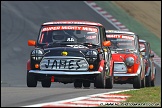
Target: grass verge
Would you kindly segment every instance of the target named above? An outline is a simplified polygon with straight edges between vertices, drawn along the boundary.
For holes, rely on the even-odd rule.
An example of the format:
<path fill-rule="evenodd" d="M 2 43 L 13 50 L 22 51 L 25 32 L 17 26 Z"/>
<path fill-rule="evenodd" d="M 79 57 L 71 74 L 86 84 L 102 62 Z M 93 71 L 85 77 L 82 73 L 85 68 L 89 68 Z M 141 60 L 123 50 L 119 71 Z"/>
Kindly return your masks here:
<path fill-rule="evenodd" d="M 126 101 L 122 102 L 118 107 L 130 107 L 128 106 L 135 107 L 147 107 L 145 106 L 149 107 L 147 106 L 152 107 L 161 107 L 161 86 L 157 86 L 153 87 L 147 87 L 136 90 L 133 90 L 124 92 L 116 93 L 117 94 L 121 94 L 130 95 L 130 97 L 128 97 Z M 101 106 L 104 107 L 106 106 Z"/>

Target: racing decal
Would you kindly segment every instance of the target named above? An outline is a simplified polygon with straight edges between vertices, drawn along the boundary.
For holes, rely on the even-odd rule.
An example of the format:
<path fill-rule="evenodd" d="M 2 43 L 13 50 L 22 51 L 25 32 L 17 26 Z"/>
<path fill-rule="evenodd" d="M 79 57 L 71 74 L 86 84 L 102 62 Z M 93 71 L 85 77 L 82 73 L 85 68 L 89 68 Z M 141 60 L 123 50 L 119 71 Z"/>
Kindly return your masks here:
<path fill-rule="evenodd" d="M 80 59 L 76 60 L 65 60 L 67 59 L 63 60 L 59 60 L 55 59 L 56 60 L 48 60 L 46 65 L 45 63 L 45 68 L 48 69 L 71 69 L 76 70 L 80 69 L 82 65 L 81 64 L 80 62 L 82 61 Z M 52 65 L 49 64 L 52 63 Z"/>
<path fill-rule="evenodd" d="M 119 35 L 106 35 L 107 38 L 121 38 L 133 40 L 135 39 L 131 36 L 127 36 Z"/>
<path fill-rule="evenodd" d="M 80 58 L 59 58 L 58 57 L 54 58 L 50 59 L 52 58 L 44 58 L 40 63 L 40 69 L 43 70 L 58 70 L 56 71 L 60 70 L 64 71 L 68 70 L 72 70 L 77 71 L 75 70 L 82 71 L 84 70 L 85 71 L 87 70 L 89 66 L 88 62 L 84 59 Z"/>
<path fill-rule="evenodd" d="M 106 61 L 102 60 L 101 59 L 100 64 L 98 71 L 102 72 L 103 71 L 104 63 Z"/>
<path fill-rule="evenodd" d="M 98 32 L 98 29 L 94 27 L 89 27 L 83 26 L 85 27 L 81 26 L 49 26 L 44 28 L 43 27 L 42 32 L 47 31 L 60 30 L 83 30 L 87 31 Z"/>
<path fill-rule="evenodd" d="M 131 45 L 131 46 L 135 44 L 131 43 L 118 43 L 118 45 Z"/>
<path fill-rule="evenodd" d="M 67 38 L 67 41 L 74 42 L 74 38 Z"/>
<path fill-rule="evenodd" d="M 40 39 L 40 43 L 42 43 L 42 42 L 44 35 L 45 34 L 42 34 Z"/>
<path fill-rule="evenodd" d="M 66 45 L 74 48 L 88 48 L 86 46 L 80 45 Z"/>
<path fill-rule="evenodd" d="M 97 36 L 87 36 L 86 39 L 96 39 Z"/>

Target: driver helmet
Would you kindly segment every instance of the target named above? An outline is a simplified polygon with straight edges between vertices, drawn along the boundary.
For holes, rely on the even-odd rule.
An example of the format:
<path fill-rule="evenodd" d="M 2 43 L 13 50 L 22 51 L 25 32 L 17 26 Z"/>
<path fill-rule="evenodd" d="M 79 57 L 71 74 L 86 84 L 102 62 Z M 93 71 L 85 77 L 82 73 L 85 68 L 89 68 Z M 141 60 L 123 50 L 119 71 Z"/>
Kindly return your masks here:
<path fill-rule="evenodd" d="M 55 41 L 60 40 L 64 40 L 65 38 L 65 34 L 63 30 L 55 30 L 54 32 L 53 30 L 52 36 L 52 40 Z"/>

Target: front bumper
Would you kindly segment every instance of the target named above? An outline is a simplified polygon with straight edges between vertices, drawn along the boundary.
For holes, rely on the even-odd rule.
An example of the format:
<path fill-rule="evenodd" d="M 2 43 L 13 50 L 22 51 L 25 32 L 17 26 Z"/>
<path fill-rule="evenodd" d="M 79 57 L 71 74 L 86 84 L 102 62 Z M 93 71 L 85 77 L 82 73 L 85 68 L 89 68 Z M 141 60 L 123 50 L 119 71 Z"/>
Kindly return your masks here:
<path fill-rule="evenodd" d="M 89 71 L 80 72 L 74 71 L 71 72 L 67 71 L 69 72 L 63 71 L 49 71 L 35 70 L 29 70 L 29 73 L 41 74 L 45 74 L 48 75 L 46 74 L 51 75 L 91 75 L 98 74 L 102 73 L 98 71 L 93 71 L 89 72 Z"/>
<path fill-rule="evenodd" d="M 114 77 L 129 77 L 134 76 L 138 76 L 138 74 L 123 74 L 125 73 L 121 74 L 115 74 L 114 72 Z"/>

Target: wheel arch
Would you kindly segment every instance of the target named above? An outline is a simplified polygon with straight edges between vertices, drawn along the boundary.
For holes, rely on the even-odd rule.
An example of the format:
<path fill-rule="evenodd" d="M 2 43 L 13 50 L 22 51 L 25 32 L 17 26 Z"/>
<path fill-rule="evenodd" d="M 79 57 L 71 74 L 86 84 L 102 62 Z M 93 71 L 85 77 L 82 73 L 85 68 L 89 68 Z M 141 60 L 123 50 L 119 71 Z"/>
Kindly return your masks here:
<path fill-rule="evenodd" d="M 31 70 L 30 59 L 28 59 L 27 64 L 27 70 Z"/>

